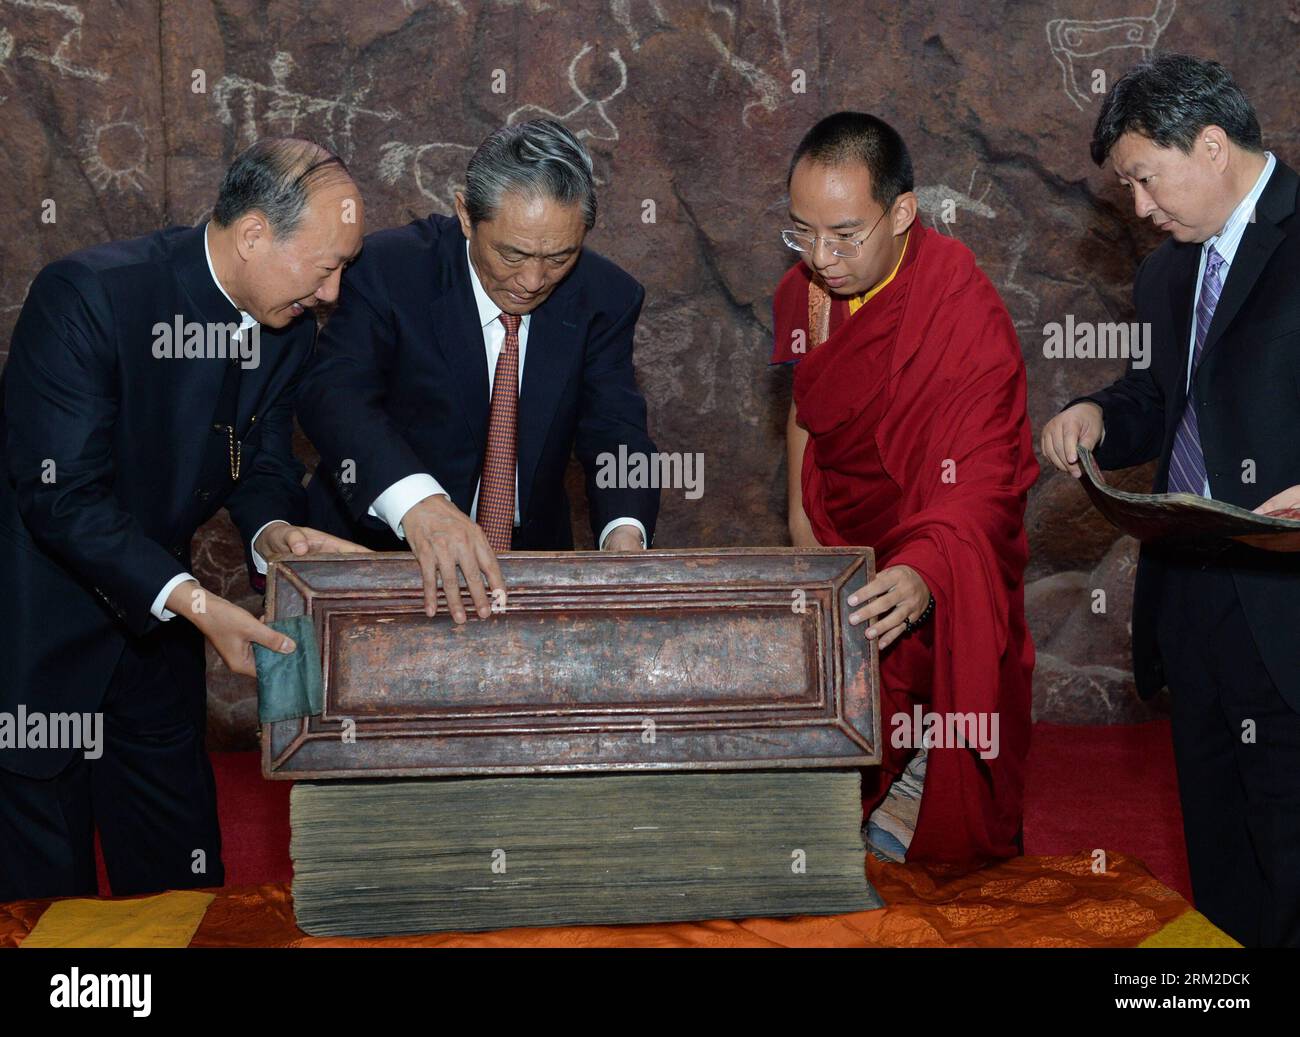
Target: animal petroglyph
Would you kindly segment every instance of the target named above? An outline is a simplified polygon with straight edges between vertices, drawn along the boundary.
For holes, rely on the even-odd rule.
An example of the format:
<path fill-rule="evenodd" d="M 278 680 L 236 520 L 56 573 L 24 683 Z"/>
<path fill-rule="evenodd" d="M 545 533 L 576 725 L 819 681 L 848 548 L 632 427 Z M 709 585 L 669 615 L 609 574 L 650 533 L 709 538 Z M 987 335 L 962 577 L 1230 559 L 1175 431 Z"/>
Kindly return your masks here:
<path fill-rule="evenodd" d="M 956 214 L 962 210 L 987 219 L 996 219 L 996 211 L 984 201 L 994 186 L 991 179 L 978 198 L 972 197 L 977 171 L 973 168 L 967 190 L 962 192 L 941 183 L 919 187 L 915 191 L 920 211 L 930 217 L 933 228 L 947 234 L 948 214 L 955 218 Z"/>
<path fill-rule="evenodd" d="M 627 67 L 617 48 L 606 53 L 616 67 L 619 79 L 613 90 L 601 98 L 590 98 L 578 81 L 578 70 L 583 58 L 592 50 L 592 45 L 586 42 L 570 61 L 567 72 L 569 86 L 578 100 L 577 104 L 567 112 L 560 114 L 538 105 L 528 104 L 521 106 L 510 113 L 506 121 L 507 125 L 539 118 L 549 118 L 561 122 L 580 140 L 616 141 L 620 138 L 618 128 L 609 116 L 606 105 L 625 91 L 628 83 Z"/>
<path fill-rule="evenodd" d="M 606 105 L 625 91 L 628 84 L 627 67 L 617 47 L 605 54 L 617 69 L 618 84 L 603 97 L 595 98 L 589 96 L 578 80 L 579 65 L 592 50 L 591 44 L 585 43 L 569 62 L 567 73 L 568 83 L 578 103 L 567 112 L 558 113 L 539 105 L 527 104 L 518 107 L 507 116 L 506 125 L 541 118 L 553 119 L 565 126 L 585 145 L 590 141 L 613 142 L 619 139 L 619 128 L 610 117 Z M 602 185 L 605 181 L 601 176 L 595 175 L 594 180 Z"/>
<path fill-rule="evenodd" d="M 1019 329 L 1036 326 L 1036 319 L 1040 303 L 1038 295 L 1020 283 L 1017 277 L 1019 266 L 1031 242 L 1031 235 L 1028 229 L 1022 228 L 1011 245 L 1011 255 L 1004 278 L 998 285 L 1004 296 L 1011 294 L 1022 300 L 1028 310 L 1028 317 L 1015 318 L 1015 308 L 1008 306 L 1012 313 L 1014 325 Z"/>
<path fill-rule="evenodd" d="M 449 212 L 453 208 L 455 191 L 464 190 L 464 171 L 474 147 L 454 142 L 437 141 L 418 145 L 401 142 L 389 142 L 382 146 L 378 169 L 381 180 L 391 185 L 410 172 L 421 195 Z M 560 112 L 535 104 L 520 105 L 505 118 L 507 126 L 539 118 L 553 119 L 564 125 L 584 144 L 592 141 L 613 142 L 619 139 L 619 129 L 610 117 L 606 105 L 625 91 L 628 83 L 627 67 L 618 49 L 606 52 L 617 73 L 617 84 L 602 97 L 592 97 L 579 81 L 580 69 L 584 59 L 593 51 L 592 44 L 586 43 L 574 55 L 567 66 L 567 80 L 576 102 L 568 111 Z M 595 175 L 596 183 L 605 183 L 601 176 Z"/>
<path fill-rule="evenodd" d="M 967 189 L 960 191 L 942 183 L 915 188 L 919 210 L 929 218 L 933 227 L 943 233 L 950 233 L 949 222 L 960 222 L 955 216 L 963 211 L 987 220 L 998 219 L 998 213 L 987 201 L 995 184 L 991 178 L 977 197 L 973 194 L 978 173 L 977 166 L 971 173 Z M 1005 276 L 995 282 L 1012 312 L 1013 322 L 1017 328 L 1027 328 L 1034 324 L 1039 305 L 1038 297 L 1018 281 L 1018 270 L 1031 241 L 1029 230 L 1021 227 L 1011 241 Z M 1016 317 L 1017 312 L 1027 312 L 1027 316 Z"/>
<path fill-rule="evenodd" d="M 51 0 L 4 0 L 8 5 L 24 13 L 24 18 L 33 13 L 53 13 L 63 19 L 69 26 L 54 46 L 44 48 L 28 43 L 22 45 L 18 50 L 19 56 L 54 67 L 63 76 L 105 83 L 109 78 L 109 73 L 73 60 L 80 47 L 84 14 L 78 5 L 55 2 Z M 14 35 L 5 28 L 0 28 L 0 69 L 4 66 L 16 47 Z"/>
<path fill-rule="evenodd" d="M 743 106 L 741 112 L 741 124 L 749 128 L 749 113 L 756 105 L 768 113 L 774 111 L 781 102 L 789 97 L 788 89 L 773 75 L 735 53 L 729 45 L 711 27 L 705 30 L 705 38 L 717 50 L 723 61 L 724 66 L 740 76 L 758 95 Z M 735 12 L 728 7 L 710 0 L 708 11 L 726 16 L 734 30 Z M 780 29 L 779 36 L 784 53 L 785 47 L 784 30 Z M 780 27 L 779 7 L 777 7 L 777 23 Z"/>
<path fill-rule="evenodd" d="M 423 197 L 438 204 L 443 212 L 452 212 L 455 192 L 464 190 L 464 176 L 467 163 L 475 148 L 469 146 L 448 142 L 433 142 L 418 146 L 399 142 L 390 142 L 382 145 L 378 171 L 382 182 L 394 184 L 409 171 L 413 177 L 417 188 Z"/>
<path fill-rule="evenodd" d="M 611 0 L 610 7 L 611 13 L 615 21 L 624 31 L 634 52 L 639 50 L 643 39 L 663 28 L 672 26 L 658 0 Z M 653 31 L 643 34 L 633 16 L 633 6 L 643 6 L 649 9 L 653 23 Z"/>

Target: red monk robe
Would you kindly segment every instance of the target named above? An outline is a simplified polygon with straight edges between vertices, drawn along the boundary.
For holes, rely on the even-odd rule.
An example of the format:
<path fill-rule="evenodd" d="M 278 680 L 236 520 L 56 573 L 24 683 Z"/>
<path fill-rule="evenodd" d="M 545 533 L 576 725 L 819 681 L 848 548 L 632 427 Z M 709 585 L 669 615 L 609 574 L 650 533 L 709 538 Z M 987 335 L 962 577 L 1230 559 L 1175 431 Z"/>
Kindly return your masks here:
<path fill-rule="evenodd" d="M 936 599 L 929 623 L 890 645 L 881 655 L 883 766 L 864 772 L 864 806 L 868 816 L 916 750 L 892 746 L 893 717 L 921 703 L 925 712 L 998 714 L 999 755 L 984 761 L 974 748 L 930 748 L 919 813 L 906 860 L 948 864 L 964 870 L 1020 853 L 1024 772 L 1029 741 L 1034 650 L 1025 624 L 1023 574 L 1028 552 L 1023 520 L 1027 494 L 1038 474 L 1026 408 L 1026 373 L 1013 325 L 997 292 L 962 243 L 914 223 L 894 276 L 852 314 L 846 300 L 829 295 L 803 262 L 791 268 L 776 290 L 774 363 L 797 361 L 792 389 L 799 422 L 810 432 L 802 467 L 802 502 L 819 544 L 873 546 L 879 571 L 891 565 L 911 565 Z"/>

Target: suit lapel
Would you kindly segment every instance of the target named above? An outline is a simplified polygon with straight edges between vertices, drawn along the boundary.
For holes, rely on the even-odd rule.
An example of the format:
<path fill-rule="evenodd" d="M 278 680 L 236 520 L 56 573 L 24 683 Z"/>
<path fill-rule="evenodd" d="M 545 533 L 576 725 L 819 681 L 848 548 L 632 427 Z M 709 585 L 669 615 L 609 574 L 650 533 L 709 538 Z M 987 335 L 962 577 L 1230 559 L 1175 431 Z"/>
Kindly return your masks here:
<path fill-rule="evenodd" d="M 1278 162 L 1259 199 L 1252 220 L 1247 226 L 1232 262 L 1209 328 L 1202 354 L 1201 367 L 1237 315 L 1256 284 L 1268 261 L 1285 236 L 1276 224 L 1294 210 L 1295 174 Z M 1286 204 L 1285 193 L 1290 187 L 1290 205 Z"/>
<path fill-rule="evenodd" d="M 431 272 L 432 278 L 441 281 L 443 289 L 430 303 L 434 339 L 458 388 L 457 396 L 479 455 L 485 454 L 489 409 L 487 361 L 482 328 L 478 321 L 478 311 L 470 279 L 464 236 L 459 233 L 445 232 L 438 253 L 440 270 Z"/>
<path fill-rule="evenodd" d="M 206 257 L 204 238 L 206 227 L 205 223 L 189 230 L 177 243 L 175 254 L 175 274 L 182 292 L 189 304 L 183 318 L 187 323 L 192 321 L 206 325 L 240 323 L 239 312 L 226 298 L 215 282 Z M 221 391 L 226 362 L 222 360 L 185 361 L 187 399 L 177 398 L 176 405 L 197 418 L 195 442 L 200 445 L 206 443 Z"/>
<path fill-rule="evenodd" d="M 1244 304 L 1272 254 L 1284 238 L 1284 233 L 1275 226 L 1254 222 L 1248 226 L 1234 256 L 1208 331 L 1201 361 L 1202 366 Z"/>
<path fill-rule="evenodd" d="M 241 437 L 247 435 L 254 417 L 261 418 L 269 401 L 273 402 L 272 388 L 278 393 L 283 385 L 286 364 L 296 364 L 300 358 L 295 353 L 299 335 L 306 334 L 300 326 L 302 321 L 315 325 L 312 317 L 304 316 L 288 328 L 279 330 L 258 328 L 258 344 L 257 365 L 241 370 L 237 412 L 237 424 Z M 314 340 L 314 325 L 310 334 Z"/>
<path fill-rule="evenodd" d="M 1174 329 L 1178 351 L 1179 363 L 1176 369 L 1174 392 L 1175 411 L 1180 414 L 1186 399 L 1186 381 L 1195 295 L 1197 270 L 1199 262 L 1199 246 L 1189 246 L 1176 251 L 1174 261 L 1179 265 L 1169 279 L 1171 315 L 1170 326 Z"/>
<path fill-rule="evenodd" d="M 573 353 L 579 348 L 577 320 L 572 305 L 572 293 L 561 287 L 531 315 L 518 410 L 517 455 L 521 518 L 526 514 L 532 484 L 543 447 L 573 365 Z"/>
<path fill-rule="evenodd" d="M 218 287 L 209 268 L 204 243 L 206 223 L 191 230 L 178 244 L 176 254 L 176 273 L 183 292 L 192 306 L 184 319 L 211 325 L 239 326 L 240 314 Z M 257 366 L 241 369 L 236 417 L 237 432 L 241 438 L 246 435 L 254 415 L 260 415 L 264 397 L 293 344 L 291 332 L 260 328 Z M 195 411 L 203 416 L 205 431 L 215 411 L 225 373 L 226 361 L 214 359 L 193 365 L 196 370 Z"/>

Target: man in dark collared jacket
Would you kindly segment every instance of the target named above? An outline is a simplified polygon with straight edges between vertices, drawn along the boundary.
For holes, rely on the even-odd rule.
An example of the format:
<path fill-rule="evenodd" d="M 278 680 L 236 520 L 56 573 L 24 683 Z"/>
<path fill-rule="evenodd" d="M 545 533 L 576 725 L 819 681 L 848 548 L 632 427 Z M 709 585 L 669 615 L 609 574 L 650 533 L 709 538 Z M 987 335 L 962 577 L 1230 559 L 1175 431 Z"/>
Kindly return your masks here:
<path fill-rule="evenodd" d="M 339 159 L 307 140 L 267 140 L 250 147 L 227 171 L 211 222 L 84 249 L 49 265 L 35 278 L 19 317 L 0 385 L 0 658 L 0 900 L 96 893 L 93 833 L 98 828 L 112 890 L 115 895 L 223 884 L 213 776 L 205 751 L 204 636 L 236 672 L 252 673 L 251 643 L 292 651 L 292 642 L 199 584 L 189 572 L 191 536 L 222 506 L 228 508 L 258 571 L 270 554 L 350 547 L 304 526 L 302 468 L 291 455 L 292 389 L 312 349 L 316 324 L 308 309 L 335 297 L 342 267 L 361 247 L 362 215 L 356 187 Z"/>

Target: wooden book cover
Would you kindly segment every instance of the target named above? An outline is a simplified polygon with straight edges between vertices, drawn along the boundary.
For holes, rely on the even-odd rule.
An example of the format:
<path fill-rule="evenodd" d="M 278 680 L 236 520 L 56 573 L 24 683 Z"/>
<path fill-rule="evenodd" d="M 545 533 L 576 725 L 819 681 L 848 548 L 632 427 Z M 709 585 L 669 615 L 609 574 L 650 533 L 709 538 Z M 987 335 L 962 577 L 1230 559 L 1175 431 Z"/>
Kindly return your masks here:
<path fill-rule="evenodd" d="M 1232 540 L 1261 549 L 1282 552 L 1300 552 L 1300 515 L 1286 512 L 1270 515 L 1257 514 L 1231 504 L 1187 493 L 1140 494 L 1116 489 L 1106 484 L 1090 451 L 1080 445 L 1078 452 L 1083 487 L 1094 507 L 1117 528 L 1141 541 L 1180 547 L 1208 549 L 1222 547 Z"/>
<path fill-rule="evenodd" d="M 460 627 L 451 622 L 440 590 L 439 614 L 424 615 L 419 568 L 410 553 L 322 556 L 273 562 L 268 579 L 268 619 L 309 618 L 320 659 L 319 714 L 269 723 L 263 728 L 263 772 L 267 777 L 297 780 L 794 768 L 853 768 L 880 763 L 878 655 L 859 627 L 849 627 L 847 597 L 874 575 L 872 552 L 857 548 L 690 550 L 686 551 L 510 553 L 499 556 L 509 593 L 505 608 L 480 621 L 463 586 L 458 589 L 471 617 Z"/>

